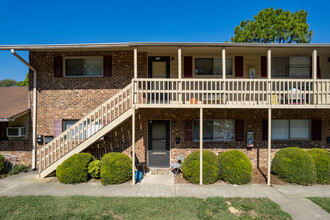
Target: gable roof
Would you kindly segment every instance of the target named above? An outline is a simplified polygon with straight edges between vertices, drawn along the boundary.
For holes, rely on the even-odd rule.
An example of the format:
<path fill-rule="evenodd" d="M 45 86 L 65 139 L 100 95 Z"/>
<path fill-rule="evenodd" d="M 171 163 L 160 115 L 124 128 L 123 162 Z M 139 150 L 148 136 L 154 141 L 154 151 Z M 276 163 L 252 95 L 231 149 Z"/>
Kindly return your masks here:
<path fill-rule="evenodd" d="M 29 110 L 29 106 L 28 87 L 0 87 L 0 119 L 5 119 L 14 118 L 22 113 L 23 113 Z"/>

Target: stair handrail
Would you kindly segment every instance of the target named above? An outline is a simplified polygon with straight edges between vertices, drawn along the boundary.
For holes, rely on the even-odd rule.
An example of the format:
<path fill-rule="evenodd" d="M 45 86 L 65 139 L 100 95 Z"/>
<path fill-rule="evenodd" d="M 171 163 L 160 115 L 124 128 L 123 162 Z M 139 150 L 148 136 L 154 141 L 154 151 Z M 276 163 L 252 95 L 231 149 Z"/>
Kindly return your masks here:
<path fill-rule="evenodd" d="M 49 151 L 49 147 L 55 145 L 55 154 L 57 151 L 56 141 L 62 141 L 66 140 L 67 145 L 69 140 L 73 137 L 75 140 L 78 135 L 78 144 L 73 147 L 67 152 L 59 155 L 57 159 L 55 157 L 55 162 L 73 149 L 78 146 L 89 138 L 97 132 L 92 133 L 92 128 L 90 131 L 90 135 L 84 135 L 84 131 L 88 131 L 88 125 L 87 121 L 90 120 L 90 127 L 92 123 L 91 117 L 98 112 L 102 112 L 103 116 L 109 112 L 104 113 L 103 110 L 105 108 L 109 111 L 114 110 L 114 115 L 116 110 L 118 110 L 118 116 L 115 115 L 113 120 L 128 110 L 129 110 L 132 105 L 132 101 L 133 97 L 131 96 L 132 92 L 128 91 L 133 89 L 132 82 L 119 91 L 117 93 L 94 109 L 89 113 L 74 124 L 68 129 L 63 132 L 38 150 L 39 156 L 39 174 L 41 171 L 41 164 L 43 159 L 45 165 L 46 155 L 46 149 L 48 149 L 48 161 L 50 156 Z M 123 96 L 124 92 L 126 92 L 126 98 L 125 96 L 126 104 L 126 108 L 124 112 L 123 108 L 121 114 L 119 107 L 124 104 L 123 98 L 119 103 L 120 96 L 124 97 Z M 110 117 L 105 124 L 102 119 L 102 127 L 98 131 L 105 127 L 108 124 L 112 121 Z M 43 168 L 45 169 L 53 163 L 53 157 L 52 159 L 52 163 L 48 162 L 48 166 Z M 112 107 L 111 103 L 117 101 L 119 102 Z M 74 132 L 74 135 L 70 135 L 78 128 L 78 133 Z M 107 104 L 110 104 L 110 109 L 107 109 Z M 84 130 L 84 124 L 86 120 L 86 127 Z M 42 152 L 45 152 L 43 158 L 42 158 Z M 79 129 L 80 125 L 82 125 L 82 130 Z M 82 140 L 80 140 L 80 135 L 82 135 Z M 61 144 L 59 150 L 61 152 Z M 130 102 L 127 101 L 131 98 Z M 95 116 L 94 118 L 94 124 L 95 122 Z M 97 119 L 100 121 L 100 118 Z M 54 149 L 52 152 L 54 153 Z M 100 124 L 97 125 L 100 126 Z M 111 112 L 110 115 L 111 117 Z"/>

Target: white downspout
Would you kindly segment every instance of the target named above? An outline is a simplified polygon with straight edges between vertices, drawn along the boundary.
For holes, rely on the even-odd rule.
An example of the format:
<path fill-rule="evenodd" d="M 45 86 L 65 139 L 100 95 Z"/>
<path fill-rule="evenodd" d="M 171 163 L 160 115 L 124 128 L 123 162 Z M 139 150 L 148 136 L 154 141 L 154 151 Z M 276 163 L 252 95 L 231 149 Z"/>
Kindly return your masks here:
<path fill-rule="evenodd" d="M 30 68 L 33 72 L 33 124 L 32 145 L 32 169 L 36 169 L 36 120 L 37 116 L 36 107 L 36 95 L 37 77 L 37 73 L 36 69 L 32 66 L 16 53 L 14 49 L 11 49 L 11 53 L 15 56 L 22 62 Z"/>

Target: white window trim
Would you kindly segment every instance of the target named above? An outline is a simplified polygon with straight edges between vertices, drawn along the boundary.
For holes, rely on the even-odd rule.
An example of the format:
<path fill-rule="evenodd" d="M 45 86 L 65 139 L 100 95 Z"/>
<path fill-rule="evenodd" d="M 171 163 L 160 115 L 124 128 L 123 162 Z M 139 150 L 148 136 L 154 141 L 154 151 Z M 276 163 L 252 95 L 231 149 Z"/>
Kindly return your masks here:
<path fill-rule="evenodd" d="M 63 57 L 63 77 L 71 78 L 71 77 L 76 78 L 80 78 L 97 77 L 103 77 L 104 75 L 104 66 L 103 62 L 104 62 L 103 56 L 66 56 L 68 57 Z M 66 60 L 69 59 L 101 59 L 102 63 L 102 75 L 93 75 L 77 76 L 67 76 L 66 73 Z"/>
<path fill-rule="evenodd" d="M 218 120 L 230 120 L 234 121 L 233 127 L 234 131 L 234 140 L 207 140 L 203 139 L 203 142 L 235 142 L 236 140 L 235 141 L 236 136 L 235 131 L 235 119 L 203 119 L 203 121 L 208 120 L 213 120 L 211 121 Z M 194 123 L 192 126 L 192 130 L 193 142 L 198 142 L 201 140 L 195 139 L 194 138 Z M 196 120 L 200 121 L 198 120 L 200 119 L 194 119 L 193 118 L 192 123 Z"/>
<path fill-rule="evenodd" d="M 272 139 L 272 141 L 311 141 L 311 119 L 291 118 L 289 119 L 272 119 L 272 121 L 275 120 L 288 120 L 289 122 L 288 137 L 290 138 L 286 139 Z M 290 136 L 290 120 L 309 120 L 309 138 L 301 138 L 291 139 Z"/>
<path fill-rule="evenodd" d="M 195 59 L 198 58 L 218 58 L 222 59 L 222 56 L 215 56 L 209 55 L 211 56 L 205 55 L 201 56 L 201 55 L 199 56 L 193 56 L 193 78 L 222 78 L 222 73 L 219 75 L 196 75 L 195 72 Z M 232 75 L 227 75 L 226 73 L 226 78 L 234 78 L 235 76 L 235 64 L 234 60 L 235 60 L 233 56 L 227 56 L 224 58 L 231 58 L 232 62 Z"/>

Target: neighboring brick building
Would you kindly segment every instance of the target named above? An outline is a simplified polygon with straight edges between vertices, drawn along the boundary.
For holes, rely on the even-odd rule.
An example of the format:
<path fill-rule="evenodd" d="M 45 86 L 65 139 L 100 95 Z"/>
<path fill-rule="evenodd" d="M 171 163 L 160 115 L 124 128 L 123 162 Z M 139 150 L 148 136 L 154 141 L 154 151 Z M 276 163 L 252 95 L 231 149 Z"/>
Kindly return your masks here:
<path fill-rule="evenodd" d="M 203 43 L 124 43 L 122 44 L 109 44 L 8 46 L 3 48 L 25 49 L 30 51 L 30 65 L 36 69 L 37 111 L 36 135 L 44 136 L 44 142 L 37 145 L 40 170 L 46 175 L 71 154 L 80 151 L 87 151 L 100 158 L 103 154 L 112 151 L 123 152 L 131 157 L 133 132 L 135 132 L 135 151 L 139 161 L 147 163 L 149 167 L 167 167 L 180 155 L 186 156 L 191 152 L 200 148 L 199 133 L 200 110 L 203 112 L 204 135 L 203 148 L 219 153 L 232 149 L 239 149 L 248 155 L 254 167 L 266 167 L 268 151 L 271 147 L 271 157 L 282 147 L 295 146 L 305 149 L 316 147 L 329 149 L 330 137 L 330 44 L 293 44 L 289 45 L 271 44 Z M 270 109 L 272 117 L 271 146 L 268 138 L 268 116 Z M 33 91 L 33 75 L 31 71 L 30 78 L 31 98 Z M 132 114 L 135 118 L 135 131 L 132 130 Z M 253 140 L 248 140 L 248 132 Z"/>
<path fill-rule="evenodd" d="M 31 134 L 32 130 L 31 123 L 29 107 L 29 92 L 28 87 L 0 87 L 0 154 L 4 155 L 6 160 L 14 157 L 17 164 L 31 165 L 32 161 L 32 151 Z"/>

